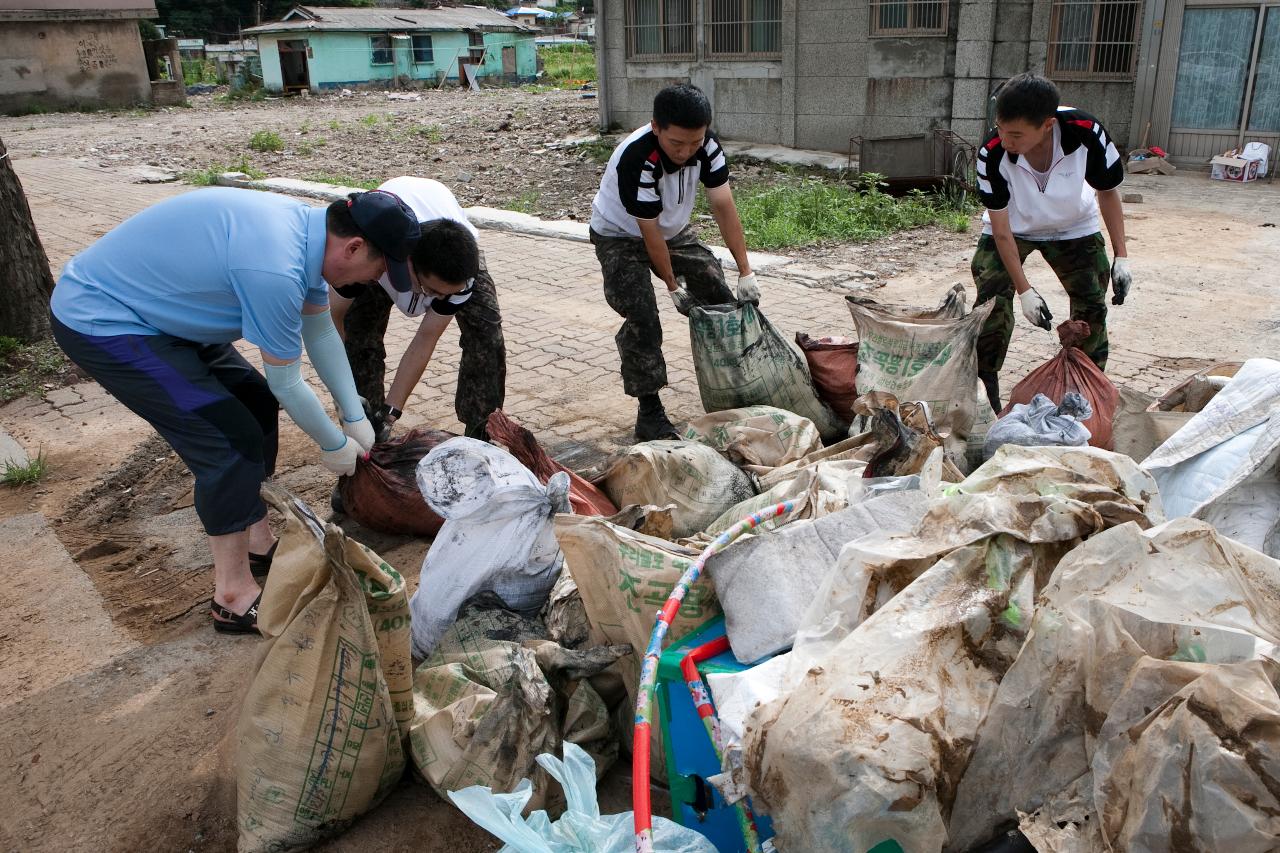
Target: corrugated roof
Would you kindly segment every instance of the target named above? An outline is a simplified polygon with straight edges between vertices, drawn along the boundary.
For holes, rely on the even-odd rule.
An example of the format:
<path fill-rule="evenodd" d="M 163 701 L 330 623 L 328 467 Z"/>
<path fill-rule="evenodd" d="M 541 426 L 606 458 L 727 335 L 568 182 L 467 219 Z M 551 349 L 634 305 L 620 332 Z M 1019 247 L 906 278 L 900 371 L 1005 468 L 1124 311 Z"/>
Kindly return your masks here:
<path fill-rule="evenodd" d="M 371 31 L 380 32 L 421 30 L 444 31 L 472 29 L 490 31 L 523 32 L 537 32 L 533 28 L 514 22 L 496 10 L 477 6 L 443 7 L 435 9 L 396 9 L 386 8 L 297 6 L 286 15 L 285 19 L 245 29 L 244 34 L 304 31 Z"/>

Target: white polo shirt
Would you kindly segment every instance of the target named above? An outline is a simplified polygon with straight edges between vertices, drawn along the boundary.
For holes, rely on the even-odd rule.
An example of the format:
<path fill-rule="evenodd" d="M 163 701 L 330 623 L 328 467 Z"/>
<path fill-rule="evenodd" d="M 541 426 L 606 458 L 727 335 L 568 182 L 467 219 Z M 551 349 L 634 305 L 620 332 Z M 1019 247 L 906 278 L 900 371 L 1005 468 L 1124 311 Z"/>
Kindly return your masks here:
<path fill-rule="evenodd" d="M 1048 172 L 1039 173 L 1032 169 L 1026 157 L 1005 153 L 997 132 L 993 130 L 979 150 L 976 164 L 980 196 L 987 210 L 983 216 L 985 234 L 992 234 L 989 211 L 1008 209 L 1011 231 L 1017 237 L 1031 241 L 1043 241 L 1077 239 L 1099 231 L 1096 191 L 1115 189 L 1124 181 L 1124 169 L 1120 155 L 1102 124 L 1091 115 L 1069 107 L 1060 107 L 1053 133 L 1053 154 Z"/>
<path fill-rule="evenodd" d="M 729 177 L 726 157 L 714 133 L 708 130 L 702 145 L 684 165 L 676 165 L 663 152 L 650 125 L 646 124 L 629 135 L 614 151 L 609 161 L 592 204 L 591 229 L 606 237 L 642 237 L 637 220 L 657 220 L 663 239 L 671 240 L 690 223 L 699 182 L 709 189 L 724 185 Z"/>

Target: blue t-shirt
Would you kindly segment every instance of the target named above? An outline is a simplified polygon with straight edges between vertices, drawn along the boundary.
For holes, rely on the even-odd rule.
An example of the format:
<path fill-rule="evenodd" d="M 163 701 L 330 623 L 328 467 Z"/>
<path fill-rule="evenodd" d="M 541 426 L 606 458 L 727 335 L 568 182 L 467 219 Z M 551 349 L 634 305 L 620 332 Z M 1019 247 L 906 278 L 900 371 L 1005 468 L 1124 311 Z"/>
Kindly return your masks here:
<path fill-rule="evenodd" d="M 301 315 L 303 304 L 328 305 L 328 288 L 321 275 L 326 239 L 325 209 L 272 193 L 230 188 L 210 188 L 187 193 L 147 208 L 113 229 L 66 264 L 52 296 L 52 312 L 63 324 L 83 334 L 97 336 L 165 334 L 203 344 L 231 343 L 243 338 L 278 359 L 293 360 L 301 356 Z"/>

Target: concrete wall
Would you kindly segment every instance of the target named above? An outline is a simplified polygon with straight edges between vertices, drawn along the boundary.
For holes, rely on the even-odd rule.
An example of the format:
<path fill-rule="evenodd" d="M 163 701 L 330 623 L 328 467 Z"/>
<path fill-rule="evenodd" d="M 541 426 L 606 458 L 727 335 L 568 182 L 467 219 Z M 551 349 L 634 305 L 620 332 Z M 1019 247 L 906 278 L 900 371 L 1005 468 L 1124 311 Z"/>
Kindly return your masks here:
<path fill-rule="evenodd" d="M 726 138 L 840 152 L 848 150 L 850 138 L 908 135 L 949 128 L 976 144 L 990 127 L 991 93 L 1004 79 L 1027 70 L 1045 70 L 1051 0 L 951 0 L 947 36 L 871 37 L 867 0 L 783 0 L 783 52 L 780 60 L 751 62 L 706 62 L 700 43 L 693 61 L 626 60 L 623 2 L 602 5 L 604 34 L 597 46 L 604 91 L 601 103 L 602 125 L 631 129 L 649 120 L 653 95 L 669 82 L 690 80 L 704 88 L 713 101 L 716 128 Z M 1060 82 L 1064 100 L 1100 116 L 1120 143 L 1129 142 L 1135 83 Z M 703 4 L 695 0 L 696 18 L 703 13 Z"/>
<path fill-rule="evenodd" d="M 32 108 L 123 106 L 150 103 L 151 88 L 136 19 L 96 21 L 13 21 L 0 24 L 0 113 Z"/>
<path fill-rule="evenodd" d="M 312 49 L 308 64 L 312 90 L 370 85 L 390 86 L 397 77 L 434 85 L 440 71 L 444 71 L 449 79 L 457 80 L 459 57 L 467 56 L 469 49 L 469 35 L 464 32 L 432 32 L 432 63 L 414 63 L 410 41 L 392 39 L 392 64 L 374 65 L 369 32 L 312 32 L 296 34 L 264 34 L 259 37 L 259 50 L 265 89 L 279 92 L 283 87 L 278 48 L 279 40 L 295 39 L 306 40 Z M 508 45 L 516 46 L 517 75 L 523 79 L 532 79 L 536 74 L 536 47 L 533 34 L 485 33 L 486 55 L 480 71 L 480 77 L 502 77 L 501 47 Z"/>

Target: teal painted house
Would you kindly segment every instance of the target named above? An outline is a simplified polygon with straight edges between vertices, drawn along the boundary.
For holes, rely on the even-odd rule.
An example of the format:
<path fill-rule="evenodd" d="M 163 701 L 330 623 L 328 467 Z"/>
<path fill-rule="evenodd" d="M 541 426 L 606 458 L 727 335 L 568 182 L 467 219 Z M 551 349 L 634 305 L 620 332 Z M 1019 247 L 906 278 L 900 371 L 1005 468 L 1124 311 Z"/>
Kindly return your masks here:
<path fill-rule="evenodd" d="M 373 85 L 382 88 L 414 88 L 437 85 L 443 80 L 457 81 L 468 72 L 479 79 L 516 82 L 534 79 L 537 69 L 535 29 L 513 21 L 498 11 L 478 6 L 443 7 L 434 9 L 360 8 L 296 6 L 279 21 L 244 30 L 244 35 L 257 37 L 265 88 L 278 92 L 315 91 Z"/>

